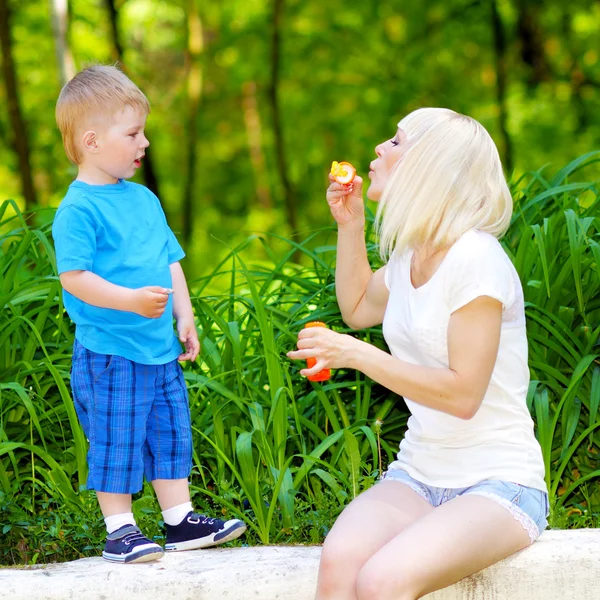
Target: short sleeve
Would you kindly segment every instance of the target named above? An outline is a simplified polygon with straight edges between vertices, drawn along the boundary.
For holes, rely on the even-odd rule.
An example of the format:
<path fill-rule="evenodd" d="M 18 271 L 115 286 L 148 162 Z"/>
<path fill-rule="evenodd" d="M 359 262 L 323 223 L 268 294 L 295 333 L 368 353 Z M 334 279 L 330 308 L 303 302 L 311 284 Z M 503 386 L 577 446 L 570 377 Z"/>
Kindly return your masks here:
<path fill-rule="evenodd" d="M 52 231 L 55 247 L 58 273 L 76 270 L 83 270 L 88 271 L 92 269 L 96 248 L 96 229 L 94 220 L 91 214 L 84 209 L 72 206 L 68 206 L 57 211 L 52 227 Z"/>
<path fill-rule="evenodd" d="M 162 206 L 157 196 L 147 188 L 143 187 L 144 192 L 150 195 L 154 200 L 156 209 L 159 211 L 166 229 L 167 241 L 168 263 L 172 264 L 179 261 L 185 257 L 185 253 L 178 241 L 175 235 L 169 226 Z"/>
<path fill-rule="evenodd" d="M 395 252 L 393 252 L 390 257 L 388 262 L 385 266 L 384 277 L 384 282 L 387 289 L 391 291 L 392 282 L 393 278 L 394 270 L 396 269 L 397 261 L 397 256 Z"/>
<path fill-rule="evenodd" d="M 179 261 L 185 257 L 185 253 L 182 248 L 173 232 L 167 225 L 167 230 L 168 240 L 167 244 L 168 254 L 168 259 L 169 265 Z"/>
<path fill-rule="evenodd" d="M 514 268 L 500 245 L 495 239 L 493 244 L 483 240 L 487 243 L 477 244 L 461 248 L 453 258 L 451 268 L 447 272 L 447 300 L 451 314 L 481 296 L 487 296 L 502 302 L 504 313 L 511 308 L 516 299 Z"/>

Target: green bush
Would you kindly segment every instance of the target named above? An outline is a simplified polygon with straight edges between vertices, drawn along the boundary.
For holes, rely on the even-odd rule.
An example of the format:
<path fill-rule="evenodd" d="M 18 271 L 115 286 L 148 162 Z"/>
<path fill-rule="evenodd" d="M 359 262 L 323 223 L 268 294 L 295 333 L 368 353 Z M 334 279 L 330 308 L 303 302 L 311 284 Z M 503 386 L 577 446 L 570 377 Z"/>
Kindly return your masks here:
<path fill-rule="evenodd" d="M 195 444 L 192 489 L 195 504 L 208 513 L 244 518 L 249 526 L 245 543 L 320 543 L 343 505 L 371 485 L 395 454 L 409 417 L 402 399 L 353 371 L 340 370 L 325 384 L 311 383 L 297 375 L 299 367 L 285 358 L 304 322 L 321 319 L 338 331 L 347 331 L 339 315 L 334 292 L 334 229 L 316 232 L 302 243 L 271 237 L 251 237 L 208 275 L 191 284 L 202 348 L 200 360 L 184 371 L 189 388 Z M 98 554 L 104 538 L 103 522 L 92 493 L 84 490 L 86 443 L 76 419 L 68 385 L 73 329 L 63 309 L 48 224 L 30 226 L 11 201 L 0 207 L 0 304 L 3 308 L 0 327 L 0 564 L 45 562 Z M 594 183 L 570 183 L 575 172 L 599 159 L 594 152 L 573 162 L 549 180 L 540 170 L 515 184 L 515 212 L 512 227 L 503 242 L 521 277 L 525 292 L 532 379 L 528 399 L 543 452 L 552 503 L 551 525 L 563 527 L 593 526 L 598 518 L 600 368 L 600 238 L 598 189 Z M 134 500 L 135 515 L 152 537 L 162 537 L 160 513 L 151 489 L 147 486 Z M 385 349 L 380 327 L 354 334 Z M 368 247 L 373 264 L 378 263 L 370 226 Z M 247 259 L 259 251 L 264 259 Z"/>

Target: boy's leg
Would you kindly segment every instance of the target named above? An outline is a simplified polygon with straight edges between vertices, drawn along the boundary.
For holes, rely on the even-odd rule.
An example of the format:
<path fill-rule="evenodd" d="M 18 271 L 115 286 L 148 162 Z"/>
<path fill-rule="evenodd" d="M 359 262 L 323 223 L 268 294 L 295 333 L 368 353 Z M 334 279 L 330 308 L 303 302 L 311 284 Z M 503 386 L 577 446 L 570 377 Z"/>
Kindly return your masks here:
<path fill-rule="evenodd" d="M 132 512 L 132 498 L 131 494 L 118 494 L 102 492 L 97 491 L 96 494 L 105 522 L 108 534 L 110 534 L 122 527 L 126 525 L 136 525 L 135 519 Z"/>
<path fill-rule="evenodd" d="M 475 495 L 465 495 L 453 499 L 436 508 L 395 537 L 373 555 L 360 571 L 357 584 L 357 595 L 359 600 L 377 598 L 381 600 L 415 600 L 434 591 L 450 585 L 497 562 L 530 545 L 531 541 L 526 530 L 506 509 L 491 499 Z"/>
<path fill-rule="evenodd" d="M 188 479 L 191 470 L 192 458 L 192 446 L 191 425 L 188 396 L 182 369 L 176 360 L 162 366 L 162 375 L 157 382 L 154 404 L 148 419 L 147 430 L 147 440 L 144 457 L 146 478 L 152 483 L 162 510 L 167 532 L 165 550 L 188 550 L 208 547 L 224 543 L 240 536 L 247 528 L 240 519 L 231 519 L 226 522 L 194 513 L 190 499 Z"/>
<path fill-rule="evenodd" d="M 169 510 L 182 504 L 191 503 L 189 488 L 189 482 L 186 477 L 181 479 L 156 479 L 151 482 L 153 486 L 160 506 L 163 511 Z"/>
<path fill-rule="evenodd" d="M 96 490 L 99 503 L 105 519 L 109 536 L 102 556 L 109 561 L 128 563 L 160 559 L 164 553 L 161 547 L 142 535 L 136 525 L 131 509 L 131 493 L 141 488 L 143 473 L 142 449 L 145 437 L 145 425 L 147 410 L 144 406 L 145 394 L 140 397 L 137 384 L 146 374 L 139 371 L 145 365 L 138 365 L 121 357 L 98 354 L 88 350 L 76 341 L 74 349 L 71 379 L 74 401 L 78 416 L 90 445 L 88 455 L 88 488 Z"/>

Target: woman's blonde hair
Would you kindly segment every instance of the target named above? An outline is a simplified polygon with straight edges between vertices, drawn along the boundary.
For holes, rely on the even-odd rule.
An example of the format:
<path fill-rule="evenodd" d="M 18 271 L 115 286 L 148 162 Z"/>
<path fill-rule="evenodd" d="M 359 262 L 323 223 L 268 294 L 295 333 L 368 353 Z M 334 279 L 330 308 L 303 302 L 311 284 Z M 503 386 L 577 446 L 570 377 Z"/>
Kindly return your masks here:
<path fill-rule="evenodd" d="M 485 128 L 475 120 L 447 109 L 437 108 L 421 108 L 409 114 L 397 125 L 406 135 L 407 150 L 393 170 L 381 197 L 376 218 L 376 227 L 378 231 L 380 252 L 384 260 L 394 252 L 426 245 L 433 251 L 452 245 L 465 231 L 475 228 L 501 238 L 508 228 L 512 212 L 512 201 L 496 146 Z"/>
<path fill-rule="evenodd" d="M 150 105 L 145 95 L 124 73 L 115 66 L 105 65 L 95 65 L 87 68 L 76 74 L 62 89 L 56 105 L 56 121 L 61 132 L 67 157 L 75 164 L 80 164 L 82 156 L 77 141 L 77 137 L 86 124 L 86 120 L 97 115 L 101 115 L 110 118 L 118 111 L 130 106 L 146 116 L 150 111 Z"/>

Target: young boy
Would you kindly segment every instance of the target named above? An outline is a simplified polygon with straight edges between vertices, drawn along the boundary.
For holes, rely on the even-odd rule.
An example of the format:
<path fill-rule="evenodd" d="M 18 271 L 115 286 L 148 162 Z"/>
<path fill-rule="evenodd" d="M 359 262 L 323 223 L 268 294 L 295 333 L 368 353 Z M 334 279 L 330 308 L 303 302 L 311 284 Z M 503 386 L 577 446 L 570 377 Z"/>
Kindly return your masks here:
<path fill-rule="evenodd" d="M 145 95 L 117 67 L 96 65 L 77 74 L 62 90 L 57 103 L 56 116 L 68 158 L 78 166 L 78 174 L 57 211 L 53 226 L 59 276 L 64 290 L 64 304 L 76 327 L 71 381 L 76 411 L 89 442 L 87 487 L 96 491 L 108 532 L 103 558 L 114 562 L 133 563 L 161 559 L 164 548 L 142 535 L 133 517 L 131 495 L 141 490 L 144 474 L 155 489 L 166 526 L 166 550 L 188 550 L 221 544 L 242 535 L 247 526 L 238 519 L 223 521 L 193 513 L 188 484 L 192 461 L 191 421 L 186 387 L 179 361 L 195 360 L 200 348 L 185 276 L 179 262 L 185 255 L 168 225 L 157 197 L 145 187 L 128 181 L 139 167 L 149 143 L 143 131 L 150 108 Z M 177 336 L 173 327 L 173 317 L 177 322 Z"/>

